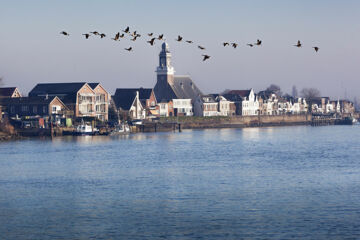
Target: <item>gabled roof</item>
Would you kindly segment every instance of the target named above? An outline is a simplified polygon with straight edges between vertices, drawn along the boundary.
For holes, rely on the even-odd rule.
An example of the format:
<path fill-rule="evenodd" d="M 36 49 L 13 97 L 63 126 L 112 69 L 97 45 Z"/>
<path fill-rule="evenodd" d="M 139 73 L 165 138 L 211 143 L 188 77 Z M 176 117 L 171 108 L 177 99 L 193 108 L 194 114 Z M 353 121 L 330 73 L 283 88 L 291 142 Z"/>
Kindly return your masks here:
<path fill-rule="evenodd" d="M 16 89 L 16 87 L 8 87 L 4 88 L 0 88 L 0 97 L 11 97 L 14 93 L 14 92 Z"/>
<path fill-rule="evenodd" d="M 153 90 L 152 88 L 117 88 L 115 92 L 115 96 L 116 95 L 126 92 L 132 92 L 136 93 L 137 90 L 139 93 L 139 99 L 141 100 L 145 100 L 150 98 Z"/>
<path fill-rule="evenodd" d="M 50 104 L 55 98 L 59 98 L 56 96 L 53 96 L 49 97 L 25 97 L 9 98 L 3 99 L 2 102 L 7 105 L 10 104 L 17 104 L 21 105 L 32 104 Z M 58 100 L 65 106 L 60 99 Z"/>
<path fill-rule="evenodd" d="M 243 101 L 243 97 L 241 97 L 241 96 L 237 94 L 233 94 L 227 93 L 228 94 L 224 94 L 223 97 L 224 97 L 228 100 L 230 101 L 237 102 Z"/>
<path fill-rule="evenodd" d="M 58 96 L 63 102 L 68 103 L 72 103 L 76 102 L 76 100 L 77 92 L 86 84 L 88 83 L 84 82 L 72 82 L 70 83 L 41 83 L 36 85 L 29 93 L 29 97 L 36 96 L 47 96 L 45 95 L 54 96 Z M 90 86 L 89 87 L 92 89 Z"/>
<path fill-rule="evenodd" d="M 112 98 L 115 104 L 117 109 L 121 108 L 123 110 L 130 110 L 136 96 L 136 92 L 140 90 L 138 89 L 133 88 L 129 89 L 125 89 L 117 88 L 114 96 L 112 96 Z M 140 97 L 140 91 L 139 93 L 139 99 Z M 144 96 L 145 95 L 141 96 L 144 97 Z"/>
<path fill-rule="evenodd" d="M 195 100 L 197 96 L 202 95 L 202 93 L 199 88 L 195 85 L 189 76 L 174 76 L 174 83 L 170 85 L 178 99 L 190 99 Z"/>
<path fill-rule="evenodd" d="M 78 93 L 77 92 L 87 83 L 85 82 L 74 82 L 70 83 L 42 83 L 38 84 L 30 91 L 29 96 L 36 96 L 49 94 L 53 95 L 60 94 L 58 95 Z"/>
<path fill-rule="evenodd" d="M 89 86 L 93 89 L 94 89 L 101 83 L 88 83 Z"/>

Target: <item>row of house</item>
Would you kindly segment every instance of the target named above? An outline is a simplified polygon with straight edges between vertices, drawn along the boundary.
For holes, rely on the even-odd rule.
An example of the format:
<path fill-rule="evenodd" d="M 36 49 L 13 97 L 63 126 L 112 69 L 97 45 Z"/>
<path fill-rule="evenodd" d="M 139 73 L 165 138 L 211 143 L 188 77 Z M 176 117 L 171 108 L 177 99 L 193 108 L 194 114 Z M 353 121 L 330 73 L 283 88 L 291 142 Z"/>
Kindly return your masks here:
<path fill-rule="evenodd" d="M 113 96 L 99 83 L 76 82 L 70 83 L 39 83 L 24 97 L 17 88 L 0 88 L 0 111 L 5 114 L 12 118 L 21 118 L 38 117 L 49 119 L 59 124 L 66 119 L 77 119 L 90 118 L 105 122 L 110 119 L 109 112 L 121 119 L 148 119 L 160 117 L 185 116 L 200 116 L 204 117 L 219 116 L 229 116 L 240 115 L 244 116 L 259 115 L 304 114 L 309 112 L 322 113 L 351 113 L 355 111 L 354 106 L 350 101 L 342 100 L 332 101 L 327 97 L 310 99 L 279 96 L 273 91 L 262 91 L 255 93 L 253 89 L 243 90 L 231 90 L 221 94 L 203 94 L 189 76 L 175 75 L 175 70 L 171 63 L 171 54 L 167 43 L 163 43 L 159 58 L 159 65 L 156 69 L 157 79 L 154 88 L 117 88 Z"/>
<path fill-rule="evenodd" d="M 2 111 L 2 115 L 6 114 L 11 118 L 19 119 L 24 118 L 35 118 L 50 119 L 55 123 L 61 124 L 59 123 L 67 118 L 73 119 L 84 118 L 90 118 L 97 119 L 101 121 L 107 121 L 110 98 L 110 94 L 98 83 L 74 82 L 76 83 L 42 83 L 38 84 L 29 92 L 28 96 L 24 97 L 17 88 L 0 88 L 0 104 Z"/>

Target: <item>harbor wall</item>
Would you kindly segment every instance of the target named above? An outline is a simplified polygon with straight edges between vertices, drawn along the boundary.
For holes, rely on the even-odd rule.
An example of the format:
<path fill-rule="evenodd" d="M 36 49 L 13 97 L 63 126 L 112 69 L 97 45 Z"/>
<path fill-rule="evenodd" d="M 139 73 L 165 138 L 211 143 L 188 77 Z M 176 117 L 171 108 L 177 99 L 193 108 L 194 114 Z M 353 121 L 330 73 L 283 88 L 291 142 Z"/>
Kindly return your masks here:
<path fill-rule="evenodd" d="M 250 127 L 273 126 L 299 125 L 304 125 L 311 124 L 311 115 L 307 114 L 302 115 L 273 115 L 251 116 L 244 116 L 222 117 L 194 117 L 164 118 L 160 120 L 160 123 L 171 122 L 175 122 L 180 123 L 183 129 L 202 128 L 233 128 Z"/>

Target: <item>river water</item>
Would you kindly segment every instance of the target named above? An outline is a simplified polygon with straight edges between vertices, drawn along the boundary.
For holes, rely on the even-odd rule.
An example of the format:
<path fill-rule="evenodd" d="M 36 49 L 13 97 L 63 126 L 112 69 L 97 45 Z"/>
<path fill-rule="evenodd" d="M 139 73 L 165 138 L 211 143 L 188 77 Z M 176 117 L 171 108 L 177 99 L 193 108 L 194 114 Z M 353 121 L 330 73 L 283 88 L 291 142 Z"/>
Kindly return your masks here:
<path fill-rule="evenodd" d="M 145 133 L 113 137 L 61 137 L 53 139 L 35 139 L 0 143 L 0 239 L 360 239 L 360 126 L 338 126 L 318 127 L 300 126 L 291 127 L 196 130 L 185 130 L 180 133 Z"/>

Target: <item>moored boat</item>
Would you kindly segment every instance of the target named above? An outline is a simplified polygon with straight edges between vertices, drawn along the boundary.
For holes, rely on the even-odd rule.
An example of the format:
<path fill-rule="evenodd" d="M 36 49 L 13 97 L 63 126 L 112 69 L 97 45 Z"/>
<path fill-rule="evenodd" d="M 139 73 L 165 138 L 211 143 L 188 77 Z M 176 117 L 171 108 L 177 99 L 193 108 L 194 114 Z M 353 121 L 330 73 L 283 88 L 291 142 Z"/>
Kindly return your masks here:
<path fill-rule="evenodd" d="M 96 135 L 99 131 L 95 128 L 91 128 L 93 127 L 87 124 L 82 123 L 81 125 L 78 125 L 73 133 L 75 134 L 73 135 Z"/>
<path fill-rule="evenodd" d="M 131 132 L 130 128 L 128 124 L 121 124 L 117 126 L 116 126 L 114 130 L 111 133 L 111 135 L 116 135 L 129 134 Z"/>

